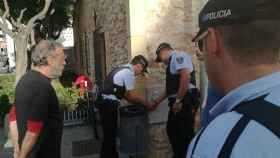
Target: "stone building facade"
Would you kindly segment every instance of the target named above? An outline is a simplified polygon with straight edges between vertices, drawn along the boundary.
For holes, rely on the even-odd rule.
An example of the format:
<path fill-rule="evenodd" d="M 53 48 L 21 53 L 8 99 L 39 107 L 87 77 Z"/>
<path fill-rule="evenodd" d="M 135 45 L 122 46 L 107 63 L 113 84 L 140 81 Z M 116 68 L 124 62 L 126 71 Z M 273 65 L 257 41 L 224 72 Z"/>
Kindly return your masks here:
<path fill-rule="evenodd" d="M 76 67 L 80 74 L 89 74 L 100 82 L 104 79 L 105 75 L 114 67 L 128 62 L 135 55 L 141 54 L 147 57 L 151 61 L 150 74 L 146 77 L 137 79 L 137 87 L 138 91 L 149 99 L 154 99 L 164 87 L 164 66 L 152 62 L 155 56 L 155 50 L 159 43 L 164 42 L 169 42 L 174 48 L 185 51 L 193 55 L 194 63 L 198 69 L 198 63 L 195 58 L 195 49 L 191 40 L 197 31 L 197 21 L 198 13 L 206 0 L 77 0 L 75 7 L 74 22 L 74 39 L 76 55 Z M 168 108 L 165 102 L 159 109 L 149 114 L 151 126 L 149 130 L 151 141 L 149 145 L 151 151 L 147 157 L 152 158 L 170 158 L 172 152 L 170 148 L 165 130 L 165 125 L 167 118 Z M 94 73 L 90 72 L 94 69 Z"/>
<path fill-rule="evenodd" d="M 129 28 L 128 9 L 128 3 L 124 0 L 78 0 L 75 5 L 74 18 L 74 39 L 76 55 L 77 60 L 76 65 L 78 72 L 85 74 L 89 74 L 93 70 L 99 77 L 103 78 L 105 74 L 109 72 L 111 68 L 118 65 L 123 64 L 128 62 L 130 58 Z"/>
<path fill-rule="evenodd" d="M 76 57 L 76 68 L 81 73 L 90 73 L 92 69 L 96 69 L 96 66 L 94 65 L 104 65 L 97 68 L 102 70 L 103 75 L 109 72 L 111 68 L 121 64 L 127 63 L 131 57 L 141 53 L 152 60 L 155 55 L 155 50 L 159 43 L 164 42 L 168 42 L 172 44 L 174 48 L 194 54 L 193 44 L 191 43 L 191 39 L 197 30 L 197 14 L 206 0 L 133 0 L 77 0 L 75 7 L 74 18 L 74 38 Z"/>

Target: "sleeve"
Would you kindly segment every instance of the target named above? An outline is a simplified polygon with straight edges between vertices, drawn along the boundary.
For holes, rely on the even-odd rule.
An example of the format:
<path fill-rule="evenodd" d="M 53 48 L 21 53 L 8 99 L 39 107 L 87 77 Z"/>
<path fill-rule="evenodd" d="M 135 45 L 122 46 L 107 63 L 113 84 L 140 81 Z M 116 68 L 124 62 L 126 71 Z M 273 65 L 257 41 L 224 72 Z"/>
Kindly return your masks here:
<path fill-rule="evenodd" d="M 135 87 L 135 77 L 133 73 L 129 71 L 128 72 L 126 77 L 124 77 L 124 83 L 126 90 L 128 90 L 129 91 L 134 89 Z"/>
<path fill-rule="evenodd" d="M 120 86 L 125 86 L 126 90 L 133 90 L 135 87 L 135 77 L 134 73 L 130 70 L 129 69 L 125 69 L 117 73 L 114 77 L 114 83 Z"/>
<path fill-rule="evenodd" d="M 49 88 L 40 88 L 37 95 L 35 96 L 34 96 L 32 104 L 30 106 L 30 111 L 28 116 L 27 125 L 27 130 L 34 133 L 40 133 L 40 132 L 43 127 L 43 126 L 47 119 L 48 115 L 49 104 L 48 99 L 49 101 L 51 92 Z"/>
<path fill-rule="evenodd" d="M 124 83 L 126 90 L 129 90 L 127 91 L 132 90 L 135 88 L 135 74 L 134 76 L 133 72 L 129 71 L 128 70 L 125 76 L 124 74 L 123 81 L 124 79 Z"/>
<path fill-rule="evenodd" d="M 185 68 L 189 70 L 191 73 L 193 70 L 193 65 L 192 61 L 191 56 L 185 53 L 181 53 L 176 55 L 176 59 L 174 60 L 173 61 L 174 66 L 176 71 L 178 71 Z"/>

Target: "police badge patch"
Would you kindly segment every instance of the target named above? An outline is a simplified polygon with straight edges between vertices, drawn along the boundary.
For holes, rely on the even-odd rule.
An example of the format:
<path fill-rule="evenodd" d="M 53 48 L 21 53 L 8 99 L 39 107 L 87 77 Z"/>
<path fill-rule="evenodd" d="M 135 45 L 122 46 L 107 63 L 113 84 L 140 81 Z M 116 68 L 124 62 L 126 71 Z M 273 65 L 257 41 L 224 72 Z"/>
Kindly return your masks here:
<path fill-rule="evenodd" d="M 185 59 L 181 56 L 179 57 L 177 57 L 176 60 L 178 64 L 182 64 L 184 60 Z"/>

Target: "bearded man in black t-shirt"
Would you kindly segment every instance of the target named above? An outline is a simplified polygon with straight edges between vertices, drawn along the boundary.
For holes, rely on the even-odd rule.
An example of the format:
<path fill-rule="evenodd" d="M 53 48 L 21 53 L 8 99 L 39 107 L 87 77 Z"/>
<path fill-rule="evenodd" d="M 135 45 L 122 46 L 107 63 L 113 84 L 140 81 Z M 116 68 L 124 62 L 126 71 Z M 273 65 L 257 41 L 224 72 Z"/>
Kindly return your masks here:
<path fill-rule="evenodd" d="M 32 54 L 32 70 L 28 72 L 21 78 L 16 87 L 15 109 L 15 113 L 18 132 L 18 138 L 11 138 L 15 140 L 18 139 L 19 152 L 17 153 L 19 158 L 61 158 L 60 153 L 63 124 L 63 115 L 59 108 L 58 100 L 54 89 L 51 84 L 51 80 L 59 77 L 62 73 L 65 63 L 65 56 L 62 45 L 54 41 L 42 40 L 35 48 Z"/>

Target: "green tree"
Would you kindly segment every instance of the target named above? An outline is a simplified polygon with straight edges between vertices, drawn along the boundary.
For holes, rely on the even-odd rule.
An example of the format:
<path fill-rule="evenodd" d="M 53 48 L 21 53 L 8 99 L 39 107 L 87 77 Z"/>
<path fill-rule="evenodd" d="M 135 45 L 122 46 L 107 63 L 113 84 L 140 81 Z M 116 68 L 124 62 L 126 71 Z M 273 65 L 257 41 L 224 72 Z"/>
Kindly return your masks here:
<path fill-rule="evenodd" d="M 35 32 L 38 38 L 46 39 L 49 38 L 55 39 L 59 38 L 60 35 L 63 29 L 64 29 L 71 26 L 72 24 L 71 20 L 72 18 L 72 10 L 73 2 L 72 2 L 69 0 L 56 0 L 51 4 L 51 8 L 54 9 L 55 10 L 53 14 L 51 14 L 51 9 L 49 11 L 45 19 L 40 21 L 38 25 L 36 25 L 35 30 Z"/>
<path fill-rule="evenodd" d="M 0 29 L 5 33 L 9 35 L 13 39 L 15 43 L 16 59 L 16 83 L 22 75 L 26 72 L 28 59 L 27 54 L 28 49 L 32 47 L 37 42 L 42 39 L 57 39 L 64 28 L 71 26 L 71 6 L 74 1 L 68 0 L 2 0 L 0 3 L 0 11 L 1 9 L 0 18 Z"/>

